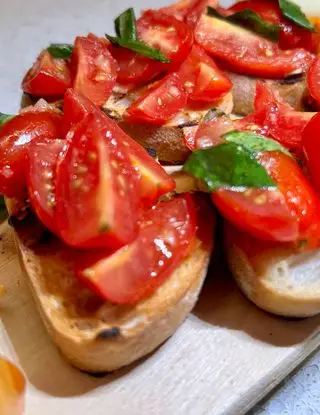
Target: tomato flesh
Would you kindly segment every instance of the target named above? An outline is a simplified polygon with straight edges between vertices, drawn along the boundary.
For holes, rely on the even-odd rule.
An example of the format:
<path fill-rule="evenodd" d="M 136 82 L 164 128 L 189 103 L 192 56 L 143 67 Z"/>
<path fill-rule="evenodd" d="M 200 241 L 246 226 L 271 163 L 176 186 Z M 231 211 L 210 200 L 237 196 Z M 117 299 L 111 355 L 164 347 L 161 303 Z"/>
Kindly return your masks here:
<path fill-rule="evenodd" d="M 138 202 L 138 196 L 136 192 L 137 176 L 128 157 L 124 146 L 108 127 L 105 116 L 97 114 L 88 115 L 68 133 L 69 145 L 58 164 L 56 180 L 56 216 L 60 236 L 67 244 L 81 248 L 110 248 L 115 249 L 132 241 L 137 236 Z"/>
<path fill-rule="evenodd" d="M 162 69 L 161 64 L 154 60 L 133 52 L 128 49 L 123 48 L 119 47 L 113 47 L 111 50 L 112 56 L 116 59 L 118 66 L 117 82 L 121 84 L 128 84 L 133 83 L 137 85 L 144 83 L 146 83 L 156 76 Z"/>
<path fill-rule="evenodd" d="M 147 122 L 148 123 L 161 125 L 171 118 L 186 105 L 187 99 L 187 94 L 183 86 L 181 78 L 178 73 L 173 73 L 165 77 L 165 78 L 149 87 L 146 92 L 131 105 L 127 111 L 127 115 L 128 121 L 139 123 Z"/>
<path fill-rule="evenodd" d="M 319 156 L 320 144 L 319 135 L 320 119 L 320 115 L 318 112 L 310 121 L 307 125 L 303 132 L 303 136 L 302 141 L 304 153 L 307 161 L 307 165 L 311 178 L 312 183 L 319 193 L 320 191 L 320 169 Z"/>
<path fill-rule="evenodd" d="M 159 49 L 171 62 L 182 62 L 187 56 L 193 44 L 193 34 L 191 29 L 189 26 L 173 17 L 157 11 L 147 10 L 137 22 L 138 38 L 152 47 Z"/>
<path fill-rule="evenodd" d="M 174 190 L 175 186 L 175 181 L 165 171 L 162 166 L 151 157 L 145 150 L 145 149 L 123 132 L 123 131 L 115 122 L 104 115 L 106 124 L 108 122 L 108 127 L 112 132 L 125 146 L 131 162 L 138 176 L 138 185 L 139 193 L 142 203 L 147 205 L 155 203 L 159 197 L 168 192 Z M 88 100 L 71 89 L 65 94 L 63 124 L 65 131 L 69 131 L 71 127 L 82 120 L 88 113 L 96 113 L 98 109 Z M 100 115 L 102 114 L 99 110 Z"/>
<path fill-rule="evenodd" d="M 261 77 L 282 78 L 298 71 L 305 72 L 313 60 L 313 55 L 303 49 L 294 49 L 286 51 L 281 50 L 276 44 L 249 31 L 229 23 L 230 22 L 204 15 L 200 19 L 195 30 L 195 39 L 198 44 L 215 57 L 219 58 L 231 66 L 235 71 L 250 75 L 255 75 Z"/>
<path fill-rule="evenodd" d="M 55 179 L 58 157 L 66 141 L 61 139 L 51 140 L 45 137 L 41 137 L 38 139 L 33 140 L 28 148 L 28 157 L 27 180 L 29 199 L 33 209 L 39 218 L 48 229 L 55 233 L 58 233 L 56 223 L 54 210 L 55 202 Z"/>
<path fill-rule="evenodd" d="M 131 243 L 107 257 L 105 253 L 84 259 L 85 264 L 79 267 L 76 272 L 79 278 L 105 300 L 120 304 L 132 304 L 149 295 L 165 281 L 188 253 L 196 235 L 195 208 L 193 201 L 190 196 L 182 196 L 167 202 L 162 202 L 146 212 L 141 220 L 139 236 Z"/>
<path fill-rule="evenodd" d="M 181 66 L 178 73 L 181 77 L 184 86 L 188 94 L 188 100 L 195 102 L 214 102 L 231 90 L 232 86 L 231 82 L 218 68 L 212 58 L 208 56 L 206 52 L 199 47 L 194 45 L 187 59 Z"/>
<path fill-rule="evenodd" d="M 109 46 L 108 42 L 93 35 L 86 37 L 77 37 L 75 43 L 72 55 L 72 65 L 75 75 L 73 86 L 75 91 L 82 94 L 91 100 L 95 105 L 100 106 L 104 104 L 111 94 L 116 82 L 117 72 L 117 64 L 109 51 Z"/>
<path fill-rule="evenodd" d="M 61 116 L 55 111 L 29 111 L 18 115 L 4 124 L 0 130 L 0 192 L 8 197 L 18 197 L 24 192 L 26 185 L 27 154 L 29 145 L 35 138 L 44 137 L 50 139 L 55 139 L 60 137 L 61 131 Z"/>
<path fill-rule="evenodd" d="M 320 103 L 320 56 L 317 56 L 316 60 L 313 63 L 310 68 L 308 72 L 307 79 L 308 88 L 311 96 L 316 100 L 319 105 Z"/>
<path fill-rule="evenodd" d="M 279 142 L 287 148 L 294 151 L 299 157 L 302 152 L 302 134 L 305 127 L 314 114 L 315 113 L 301 112 L 295 111 L 292 107 L 275 94 L 268 85 L 262 82 L 257 82 L 255 102 L 255 112 L 251 115 L 248 116 L 239 123 L 246 124 L 254 124 L 260 127 L 259 133 L 271 137 Z"/>
<path fill-rule="evenodd" d="M 22 82 L 22 88 L 24 92 L 35 96 L 48 98 L 49 97 L 58 97 L 63 95 L 67 88 L 71 87 L 72 79 L 70 71 L 67 62 L 62 59 L 56 59 L 52 57 L 48 51 L 43 51 L 39 56 L 36 62 L 33 66 L 27 73 Z"/>

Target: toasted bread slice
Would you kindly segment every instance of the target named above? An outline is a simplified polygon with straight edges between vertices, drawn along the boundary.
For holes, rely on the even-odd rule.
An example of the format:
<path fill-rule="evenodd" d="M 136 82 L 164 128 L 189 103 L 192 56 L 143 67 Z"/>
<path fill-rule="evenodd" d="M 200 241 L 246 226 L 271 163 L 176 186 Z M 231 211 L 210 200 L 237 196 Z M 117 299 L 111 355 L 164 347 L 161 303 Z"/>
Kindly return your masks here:
<path fill-rule="evenodd" d="M 195 305 L 206 274 L 213 246 L 214 218 L 212 210 L 208 207 L 208 216 L 199 230 L 195 246 L 191 253 L 162 285 L 149 297 L 132 306 L 121 306 L 102 301 L 80 283 L 73 273 L 73 266 L 81 252 L 71 249 L 49 233 L 49 240 L 43 239 L 48 233 L 31 214 L 23 220 L 14 219 L 15 234 L 21 265 L 28 278 L 35 301 L 49 334 L 67 360 L 76 367 L 82 370 L 95 373 L 112 371 L 133 362 L 150 353 L 172 335 Z M 14 208 L 10 199 L 7 203 L 9 212 Z"/>
<path fill-rule="evenodd" d="M 199 110 L 184 110 L 175 115 L 169 122 L 159 127 L 149 124 L 132 124 L 126 121 L 124 117 L 125 111 L 131 104 L 141 94 L 141 90 L 128 93 L 124 97 L 117 94 L 112 95 L 103 108 L 106 113 L 112 118 L 116 120 L 122 129 L 145 148 L 154 150 L 158 159 L 163 163 L 176 164 L 183 163 L 191 152 L 185 145 L 185 137 L 191 129 L 198 125 L 208 110 L 214 107 L 228 114 L 232 113 L 233 107 L 233 97 L 230 92 L 220 100 L 206 108 Z"/>
<path fill-rule="evenodd" d="M 224 238 L 226 254 L 230 268 L 239 286 L 245 295 L 259 307 L 269 312 L 286 317 L 307 317 L 316 315 L 320 313 L 320 250 L 315 250 L 298 253 L 288 245 L 267 243 L 253 238 L 237 230 L 230 225 L 226 223 Z"/>

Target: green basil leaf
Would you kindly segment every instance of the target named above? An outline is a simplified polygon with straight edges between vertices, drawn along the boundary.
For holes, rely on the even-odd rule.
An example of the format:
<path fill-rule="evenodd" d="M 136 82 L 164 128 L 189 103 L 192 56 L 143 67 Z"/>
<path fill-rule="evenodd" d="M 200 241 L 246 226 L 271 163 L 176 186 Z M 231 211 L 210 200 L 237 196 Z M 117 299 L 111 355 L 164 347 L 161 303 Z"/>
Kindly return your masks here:
<path fill-rule="evenodd" d="M 4 197 L 0 195 L 0 221 L 4 221 L 8 216 L 8 214 L 4 199 Z"/>
<path fill-rule="evenodd" d="M 114 44 L 118 45 L 131 50 L 145 56 L 164 63 L 170 63 L 170 60 L 166 57 L 157 49 L 150 47 L 142 42 L 138 40 L 134 40 L 117 37 L 106 35 L 107 39 Z"/>
<path fill-rule="evenodd" d="M 115 19 L 115 30 L 118 36 L 118 37 L 128 39 L 135 40 L 137 39 L 136 26 L 136 20 L 133 8 L 129 8 L 121 14 Z"/>
<path fill-rule="evenodd" d="M 204 181 L 210 192 L 222 188 L 238 190 L 243 190 L 249 187 L 264 188 L 273 188 L 277 186 L 264 169 L 244 147 L 230 142 L 207 149 L 199 150 L 192 153 L 184 164 L 183 170 L 187 172 L 195 177 Z"/>
<path fill-rule="evenodd" d="M 290 156 L 291 156 L 290 152 L 286 149 L 279 143 L 276 141 L 254 133 L 248 132 L 243 132 L 235 130 L 222 135 L 226 141 L 235 143 L 244 147 L 249 152 L 254 154 L 266 151 L 280 151 Z"/>
<path fill-rule="evenodd" d="M 245 9 L 229 16 L 224 16 L 220 14 L 212 7 L 208 7 L 208 15 L 214 17 L 230 22 L 243 27 L 252 31 L 258 34 L 275 42 L 279 41 L 279 34 L 281 29 L 279 25 L 273 24 L 261 18 L 257 13 L 250 9 Z"/>
<path fill-rule="evenodd" d="M 55 58 L 67 59 L 71 56 L 73 49 L 73 45 L 69 44 L 51 44 L 47 49 L 51 56 Z"/>
<path fill-rule="evenodd" d="M 312 24 L 308 19 L 301 9 L 296 3 L 292 2 L 289 0 L 279 0 L 279 5 L 283 15 L 285 17 L 299 26 L 313 32 L 316 32 L 316 30 Z"/>
<path fill-rule="evenodd" d="M 11 115 L 2 113 L 0 111 L 0 126 L 11 119 L 14 118 L 15 115 Z"/>

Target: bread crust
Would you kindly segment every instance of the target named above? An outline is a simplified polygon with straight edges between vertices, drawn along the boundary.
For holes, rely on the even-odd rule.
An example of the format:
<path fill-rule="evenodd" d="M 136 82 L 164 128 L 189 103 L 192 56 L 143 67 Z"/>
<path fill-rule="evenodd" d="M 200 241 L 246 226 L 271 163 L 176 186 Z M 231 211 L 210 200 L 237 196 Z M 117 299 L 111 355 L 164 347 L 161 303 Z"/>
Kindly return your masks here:
<path fill-rule="evenodd" d="M 95 373 L 112 371 L 136 361 L 154 350 L 173 334 L 194 306 L 206 275 L 213 245 L 214 216 L 212 212 L 206 223 L 206 229 L 201 230 L 204 237 L 199 233 L 195 246 L 191 253 L 162 285 L 149 297 L 132 306 L 121 306 L 102 301 L 80 283 L 73 273 L 73 266 L 81 252 L 68 248 L 60 241 L 51 235 L 48 241 L 43 242 L 43 229 L 36 219 L 26 218 L 15 226 L 15 237 L 21 266 L 28 279 L 35 302 L 49 334 L 66 359 L 73 365 L 82 370 Z"/>
<path fill-rule="evenodd" d="M 244 294 L 259 307 L 271 313 L 287 317 L 310 317 L 320 313 L 320 251 L 316 250 L 297 253 L 295 249 L 289 245 L 262 242 L 237 230 L 227 223 L 224 230 L 224 239 L 225 251 L 229 266 L 237 283 Z"/>

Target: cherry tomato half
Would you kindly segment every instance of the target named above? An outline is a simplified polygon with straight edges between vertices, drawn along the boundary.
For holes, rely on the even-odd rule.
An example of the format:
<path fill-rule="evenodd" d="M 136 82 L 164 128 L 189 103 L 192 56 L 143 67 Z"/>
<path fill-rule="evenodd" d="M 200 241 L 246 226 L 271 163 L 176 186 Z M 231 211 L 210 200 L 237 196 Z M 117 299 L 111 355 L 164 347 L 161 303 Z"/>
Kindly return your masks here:
<path fill-rule="evenodd" d="M 133 83 L 137 85 L 144 83 L 146 83 L 156 76 L 161 70 L 161 63 L 158 62 L 152 59 L 150 59 L 142 55 L 121 47 L 113 47 L 111 50 L 112 55 L 116 60 L 118 65 L 118 69 L 117 82 L 124 84 L 128 84 Z"/>
<path fill-rule="evenodd" d="M 319 161 L 320 141 L 319 131 L 320 123 L 320 113 L 317 113 L 310 121 L 307 125 L 303 132 L 302 143 L 305 156 L 306 157 L 308 170 L 311 176 L 311 180 L 319 194 L 320 190 L 320 165 Z"/>
<path fill-rule="evenodd" d="M 81 280 L 105 300 L 120 304 L 132 304 L 149 295 L 165 281 L 188 253 L 196 235 L 195 206 L 190 196 L 180 196 L 168 202 L 162 202 L 146 212 L 141 220 L 139 236 L 132 243 L 122 248 L 111 255 L 104 253 L 96 254 L 83 260 L 84 264 L 77 269 L 76 273 Z"/>
<path fill-rule="evenodd" d="M 8 197 L 19 197 L 24 190 L 26 185 L 27 154 L 29 145 L 35 138 L 42 137 L 50 139 L 55 139 L 61 137 L 61 116 L 55 111 L 29 110 L 18 115 L 4 124 L 0 130 L 0 192 Z"/>
<path fill-rule="evenodd" d="M 145 150 L 145 149 L 123 132 L 117 124 L 106 116 L 104 116 L 110 130 L 125 146 L 131 162 L 139 178 L 138 183 L 139 193 L 142 203 L 146 205 L 155 203 L 161 195 L 162 195 L 175 189 L 175 181 L 165 171 L 160 164 L 151 157 Z M 68 131 L 71 127 L 81 121 L 88 113 L 94 113 L 99 110 L 88 100 L 70 89 L 65 95 L 64 106 L 64 113 L 63 120 L 64 130 Z"/>
<path fill-rule="evenodd" d="M 97 110 L 95 114 L 89 114 L 68 133 L 69 145 L 58 163 L 56 178 L 56 218 L 60 236 L 68 244 L 76 247 L 99 248 L 111 247 L 113 250 L 131 242 L 137 235 L 138 203 L 138 195 L 136 191 L 137 175 L 128 157 L 123 143 L 113 133 L 108 127 L 105 116 Z"/>
<path fill-rule="evenodd" d="M 117 72 L 117 64 L 109 51 L 109 43 L 104 39 L 100 39 L 93 35 L 86 37 L 77 37 L 75 43 L 72 56 L 72 65 L 75 75 L 73 87 L 77 92 L 81 93 L 90 99 L 95 105 L 102 106 L 111 94 L 116 82 Z"/>
<path fill-rule="evenodd" d="M 68 64 L 65 60 L 53 58 L 48 51 L 44 50 L 39 56 L 36 62 L 33 66 L 27 73 L 22 82 L 22 87 L 23 91 L 32 95 L 40 97 L 58 97 L 63 95 L 67 88 L 71 87 L 72 79 Z"/>
<path fill-rule="evenodd" d="M 171 118 L 181 109 L 186 105 L 187 99 L 187 94 L 183 85 L 180 75 L 176 73 L 168 74 L 164 79 L 150 86 L 145 93 L 132 104 L 127 111 L 127 120 L 136 123 L 144 123 L 144 122 L 161 125 Z"/>
<path fill-rule="evenodd" d="M 272 78 L 282 78 L 298 71 L 305 72 L 315 57 L 304 49 L 294 49 L 286 51 L 281 50 L 278 45 L 247 30 L 232 24 L 224 20 L 204 15 L 200 19 L 195 30 L 195 39 L 198 44 L 215 57 L 219 58 L 231 66 L 235 71 L 246 74 Z"/>
<path fill-rule="evenodd" d="M 59 155 L 66 143 L 66 140 L 56 139 L 57 140 L 48 139 L 45 137 L 40 137 L 40 138 L 33 140 L 28 147 L 28 158 L 27 179 L 29 199 L 33 209 L 39 218 L 48 229 L 57 234 L 58 234 L 54 211 L 55 205 L 55 189 L 56 169 Z"/>
<path fill-rule="evenodd" d="M 169 60 L 175 63 L 183 61 L 187 56 L 193 44 L 193 33 L 190 27 L 172 16 L 166 15 L 157 11 L 147 10 L 137 22 L 138 37 L 144 42 L 152 47 L 159 49 Z"/>

